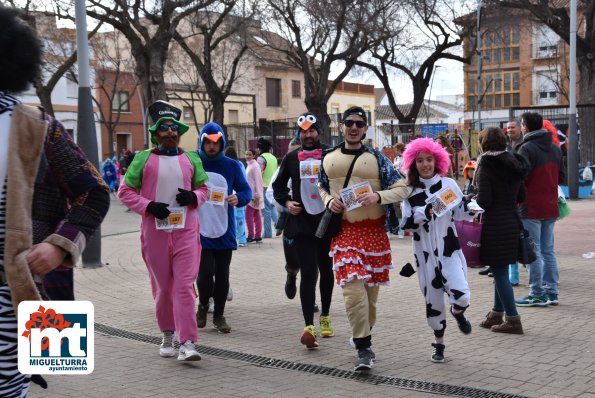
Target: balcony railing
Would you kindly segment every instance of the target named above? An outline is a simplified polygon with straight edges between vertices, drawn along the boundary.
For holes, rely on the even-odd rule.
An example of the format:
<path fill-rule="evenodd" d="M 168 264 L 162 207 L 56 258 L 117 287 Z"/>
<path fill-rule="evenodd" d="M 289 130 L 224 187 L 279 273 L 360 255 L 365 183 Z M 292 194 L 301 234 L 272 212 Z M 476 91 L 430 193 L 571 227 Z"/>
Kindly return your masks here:
<path fill-rule="evenodd" d="M 556 90 L 552 89 L 548 90 L 547 88 L 543 90 L 537 90 L 532 92 L 532 105 L 559 105 L 559 100 L 560 94 Z"/>
<path fill-rule="evenodd" d="M 560 44 L 541 43 L 543 44 L 532 44 L 532 59 L 546 59 L 555 58 L 559 57 L 560 53 Z"/>

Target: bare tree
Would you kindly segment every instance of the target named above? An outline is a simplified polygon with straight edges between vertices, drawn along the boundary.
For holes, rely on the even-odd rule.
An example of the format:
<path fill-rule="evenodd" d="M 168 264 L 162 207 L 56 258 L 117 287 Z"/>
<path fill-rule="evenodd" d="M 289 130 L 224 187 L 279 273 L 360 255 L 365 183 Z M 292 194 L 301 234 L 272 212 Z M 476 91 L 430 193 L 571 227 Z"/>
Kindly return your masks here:
<path fill-rule="evenodd" d="M 95 89 L 96 95 L 92 98 L 99 111 L 99 122 L 105 126 L 108 134 L 108 152 L 110 158 L 114 156 L 113 146 L 115 129 L 119 124 L 123 112 L 127 112 L 130 107 L 130 99 L 136 92 L 139 86 L 138 80 L 133 75 L 134 61 L 122 55 L 119 44 L 121 32 L 115 31 L 102 33 L 97 39 L 92 41 L 96 79 Z M 109 106 L 102 106 L 102 100 L 106 101 Z"/>
<path fill-rule="evenodd" d="M 469 58 L 462 57 L 460 47 L 463 41 L 464 32 L 458 32 L 454 22 L 457 12 L 452 1 L 434 0 L 410 0 L 392 4 L 385 12 L 383 26 L 375 33 L 380 35 L 377 45 L 371 48 L 365 56 L 356 61 L 356 65 L 370 69 L 381 82 L 386 92 L 390 107 L 400 124 L 407 125 L 415 124 L 420 111 L 436 64 L 440 59 L 446 59 L 469 63 Z M 411 81 L 413 92 L 413 105 L 407 108 L 406 114 L 397 106 L 395 96 L 393 83 L 395 75 L 406 75 Z"/>
<path fill-rule="evenodd" d="M 256 23 L 253 19 L 258 2 L 250 0 L 223 0 L 204 10 L 199 11 L 189 16 L 185 24 L 181 25 L 174 37 L 179 46 L 184 50 L 195 68 L 203 83 L 206 92 L 211 102 L 212 120 L 222 125 L 224 120 L 224 104 L 232 89 L 234 82 L 241 76 L 241 62 L 248 48 L 247 36 L 250 25 Z M 188 28 L 187 33 L 183 28 Z"/>
<path fill-rule="evenodd" d="M 170 43 L 180 22 L 189 15 L 212 4 L 216 0 L 159 0 L 155 1 L 135 0 L 113 0 L 109 2 L 102 0 L 87 0 L 87 15 L 112 27 L 121 32 L 128 42 L 130 47 L 132 56 L 135 60 L 135 73 L 142 86 L 146 104 L 150 104 L 156 100 L 166 98 L 164 71 Z M 70 1 L 62 0 L 55 0 L 60 1 L 58 11 L 65 18 L 72 18 L 72 9 Z"/>
<path fill-rule="evenodd" d="M 330 142 L 330 118 L 327 112 L 327 103 L 337 86 L 349 73 L 360 56 L 375 43 L 372 31 L 380 26 L 380 20 L 384 10 L 394 1 L 384 0 L 331 0 L 327 1 L 311 0 L 268 0 L 269 12 L 268 19 L 275 29 L 284 40 L 280 43 L 275 34 L 265 35 L 269 46 L 284 54 L 288 64 L 297 68 L 303 72 L 305 84 L 305 104 L 308 110 L 320 118 L 323 142 Z M 331 80 L 332 67 L 338 70 L 337 76 Z"/>
<path fill-rule="evenodd" d="M 35 90 L 41 105 L 47 113 L 53 116 L 54 112 L 51 95 L 55 87 L 61 79 L 66 76 L 73 82 L 77 82 L 75 67 L 77 59 L 75 30 L 66 28 L 56 28 L 56 17 L 51 11 L 40 12 L 40 5 L 28 2 L 24 8 L 17 8 L 21 10 L 19 16 L 36 31 L 44 43 L 43 64 L 41 74 L 34 83 Z M 97 24 L 88 34 L 89 40 L 100 30 L 101 24 Z M 16 7 L 11 0 L 9 4 Z"/>
<path fill-rule="evenodd" d="M 206 120 L 212 115 L 212 103 L 204 93 L 204 87 L 196 68 L 191 62 L 189 62 L 184 50 L 174 46 L 170 51 L 166 68 L 166 72 L 167 76 L 171 76 L 175 82 L 170 82 L 166 84 L 167 94 L 170 98 L 174 98 L 182 102 L 183 104 L 192 109 L 192 117 L 193 123 L 197 131 L 199 131 L 200 123 L 195 111 L 196 106 L 201 106 Z"/>

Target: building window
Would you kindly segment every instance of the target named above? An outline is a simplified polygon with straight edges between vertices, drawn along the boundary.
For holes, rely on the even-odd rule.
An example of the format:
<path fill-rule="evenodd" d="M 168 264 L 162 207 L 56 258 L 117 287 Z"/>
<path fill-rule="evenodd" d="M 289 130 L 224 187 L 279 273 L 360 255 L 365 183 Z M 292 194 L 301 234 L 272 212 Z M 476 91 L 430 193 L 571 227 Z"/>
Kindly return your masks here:
<path fill-rule="evenodd" d="M 512 51 L 512 60 L 519 60 L 520 55 L 520 51 L 519 47 L 515 47 L 511 49 Z"/>
<path fill-rule="evenodd" d="M 474 110 L 476 107 L 476 96 L 469 96 L 468 99 L 469 108 L 470 110 Z"/>
<path fill-rule="evenodd" d="M 511 101 L 510 94 L 505 94 L 503 95 L 504 99 L 504 107 L 510 107 L 511 105 Z"/>
<path fill-rule="evenodd" d="M 298 80 L 292 80 L 292 98 L 301 98 L 301 82 Z"/>
<path fill-rule="evenodd" d="M 560 40 L 559 36 L 549 28 L 543 25 L 534 25 L 533 30 L 533 58 L 547 58 L 556 57 L 558 54 L 558 44 Z"/>
<path fill-rule="evenodd" d="M 266 81 L 266 105 L 269 107 L 281 107 L 281 80 L 277 79 L 267 78 Z"/>
<path fill-rule="evenodd" d="M 238 124 L 239 120 L 239 114 L 238 110 L 231 110 L 231 108 L 228 112 L 228 123 L 231 124 Z"/>
<path fill-rule="evenodd" d="M 188 120 L 192 120 L 194 119 L 194 115 L 193 108 L 188 106 L 184 106 L 183 109 L 183 119 Z"/>
<path fill-rule="evenodd" d="M 557 87 L 558 87 L 560 78 L 558 70 L 555 68 L 547 69 L 534 70 L 533 75 L 533 85 L 534 89 L 533 98 L 533 104 L 538 105 L 554 105 L 558 104 L 558 92 Z"/>
<path fill-rule="evenodd" d="M 112 100 L 112 111 L 115 112 L 129 112 L 129 94 L 126 92 L 116 92 L 113 97 Z"/>
<path fill-rule="evenodd" d="M 520 28 L 518 25 L 514 24 L 511 26 L 512 34 L 512 44 L 514 45 L 516 44 L 517 46 L 520 42 Z"/>
<path fill-rule="evenodd" d="M 78 98 L 78 86 L 77 82 L 67 78 L 66 81 L 66 85 L 67 97 L 72 98 Z"/>

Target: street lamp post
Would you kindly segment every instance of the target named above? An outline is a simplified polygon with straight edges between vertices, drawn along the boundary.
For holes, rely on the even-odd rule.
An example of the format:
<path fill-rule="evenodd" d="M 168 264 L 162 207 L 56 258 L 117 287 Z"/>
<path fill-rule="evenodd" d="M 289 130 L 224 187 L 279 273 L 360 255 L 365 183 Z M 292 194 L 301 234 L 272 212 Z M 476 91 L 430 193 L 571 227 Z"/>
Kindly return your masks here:
<path fill-rule="evenodd" d="M 97 136 L 93 111 L 90 78 L 89 49 L 88 44 L 86 18 L 86 9 L 84 0 L 75 0 L 75 12 L 76 34 L 79 79 L 78 98 L 77 125 L 77 133 L 79 145 L 86 154 L 89 160 L 94 166 L 99 167 L 99 162 Z M 102 266 L 101 257 L 101 232 L 99 227 L 87 243 L 86 248 L 82 254 L 82 261 L 83 267 L 96 268 Z"/>
<path fill-rule="evenodd" d="M 571 16 L 570 27 L 570 72 L 569 95 L 569 124 L 568 147 L 568 181 L 569 195 L 570 199 L 578 199 L 579 184 L 578 183 L 578 161 L 579 157 L 578 148 L 578 142 L 576 118 L 576 55 L 577 17 L 577 4 L 576 0 L 571 0 L 570 5 Z"/>
<path fill-rule="evenodd" d="M 434 65 L 430 85 L 430 87 L 428 99 L 428 103 L 426 111 L 426 123 L 428 126 L 428 130 L 429 128 L 429 123 L 430 113 L 431 107 L 430 109 L 431 101 L 431 94 L 433 85 L 434 77 L 436 73 L 436 69 L 442 66 L 438 65 Z"/>
<path fill-rule="evenodd" d="M 481 0 L 478 2 L 477 14 L 476 41 L 477 63 L 477 90 L 478 96 L 481 92 L 482 88 L 482 57 L 483 59 L 481 48 L 481 12 L 483 4 Z M 478 97 L 477 105 L 478 121 L 478 131 L 481 130 L 481 98 Z"/>

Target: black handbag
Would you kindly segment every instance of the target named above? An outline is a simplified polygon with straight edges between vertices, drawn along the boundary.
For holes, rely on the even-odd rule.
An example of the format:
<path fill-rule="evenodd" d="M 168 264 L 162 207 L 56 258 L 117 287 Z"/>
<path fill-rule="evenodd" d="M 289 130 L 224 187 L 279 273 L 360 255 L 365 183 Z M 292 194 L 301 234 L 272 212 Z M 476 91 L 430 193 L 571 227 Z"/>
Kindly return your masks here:
<path fill-rule="evenodd" d="M 321 239 L 330 239 L 338 234 L 341 230 L 341 228 L 343 213 L 333 213 L 327 206 L 319 223 L 316 231 L 315 236 Z M 345 179 L 344 183 L 343 188 L 346 188 L 350 179 L 355 163 L 357 159 L 363 152 L 363 147 L 362 151 L 356 154 L 351 164 Z"/>
<path fill-rule="evenodd" d="M 535 251 L 535 245 L 533 240 L 526 229 L 521 228 L 519 240 L 518 252 L 517 261 L 522 264 L 529 264 L 535 261 L 537 258 Z"/>
<path fill-rule="evenodd" d="M 518 246 L 517 261 L 522 264 L 526 265 L 534 262 L 537 258 L 535 250 L 535 244 L 528 231 L 524 227 L 521 220 L 520 216 L 517 211 L 517 217 L 519 222 L 520 228 L 519 242 Z"/>

